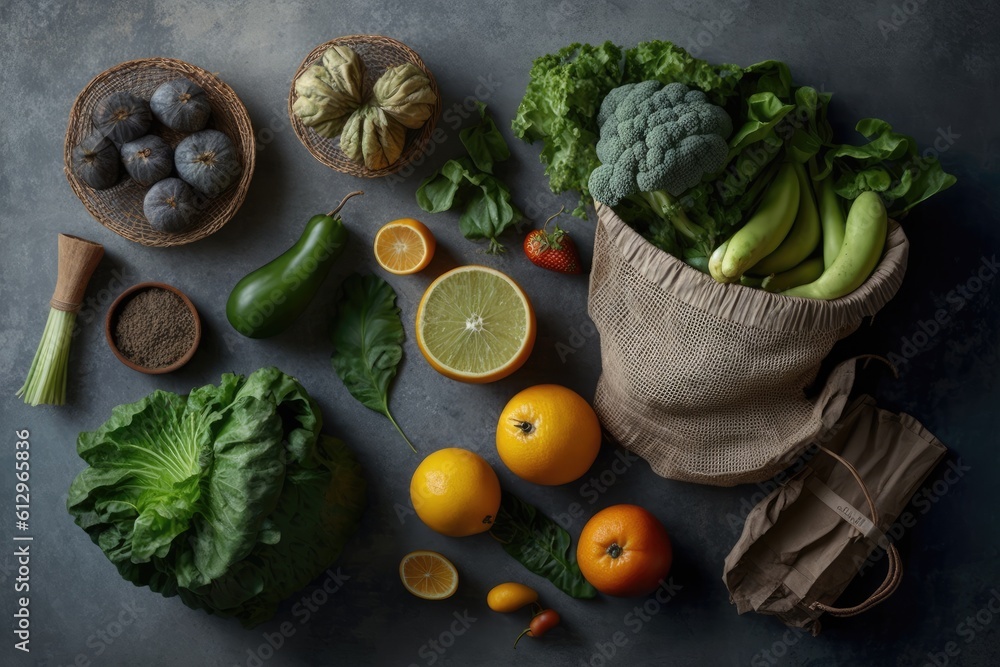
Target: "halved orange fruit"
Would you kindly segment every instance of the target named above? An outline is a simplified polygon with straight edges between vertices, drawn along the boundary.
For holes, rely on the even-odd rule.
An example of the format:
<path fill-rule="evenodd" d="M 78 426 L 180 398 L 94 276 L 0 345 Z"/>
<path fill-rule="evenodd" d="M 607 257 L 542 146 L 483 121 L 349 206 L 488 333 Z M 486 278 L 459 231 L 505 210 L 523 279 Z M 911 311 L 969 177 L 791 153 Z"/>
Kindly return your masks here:
<path fill-rule="evenodd" d="M 436 240 L 432 233 L 423 223 L 411 218 L 402 218 L 388 223 L 379 229 L 374 239 L 374 254 L 379 265 L 387 271 L 397 275 L 405 275 L 418 272 L 426 267 L 432 259 L 436 246 Z"/>
<path fill-rule="evenodd" d="M 432 600 L 439 600 L 448 598 L 456 592 L 458 585 L 458 572 L 454 565 L 445 557 L 438 552 L 422 550 L 412 552 L 403 557 L 399 569 L 400 577 L 405 588 L 412 594 L 423 599 Z"/>

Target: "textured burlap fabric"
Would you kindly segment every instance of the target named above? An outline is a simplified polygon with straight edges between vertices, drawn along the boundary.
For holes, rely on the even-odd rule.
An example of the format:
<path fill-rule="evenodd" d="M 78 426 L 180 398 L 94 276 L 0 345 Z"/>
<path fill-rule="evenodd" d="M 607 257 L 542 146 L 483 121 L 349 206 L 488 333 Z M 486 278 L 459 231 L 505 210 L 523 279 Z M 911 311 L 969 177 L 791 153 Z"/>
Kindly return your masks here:
<path fill-rule="evenodd" d="M 604 427 L 617 442 L 646 459 L 660 476 L 722 486 L 765 480 L 784 468 L 806 445 L 828 431 L 841 415 L 854 379 L 854 363 L 844 363 L 833 370 L 817 396 L 807 397 L 803 391 L 815 381 L 821 362 L 835 343 L 859 328 L 863 318 L 876 314 L 900 288 L 905 269 L 909 244 L 901 228 L 892 221 L 884 257 L 864 285 L 846 297 L 831 301 L 786 297 L 739 285 L 724 285 L 653 246 L 623 222 L 609 207 L 596 203 L 598 216 L 588 309 L 601 338 L 602 373 L 596 390 L 595 407 Z"/>

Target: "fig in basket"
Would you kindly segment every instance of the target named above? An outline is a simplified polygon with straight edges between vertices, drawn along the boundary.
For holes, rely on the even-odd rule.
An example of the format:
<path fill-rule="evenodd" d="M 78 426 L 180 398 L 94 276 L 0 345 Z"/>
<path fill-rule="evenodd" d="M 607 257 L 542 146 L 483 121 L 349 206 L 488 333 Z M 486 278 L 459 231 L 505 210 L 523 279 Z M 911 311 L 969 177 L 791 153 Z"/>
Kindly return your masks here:
<path fill-rule="evenodd" d="M 193 132 L 203 129 L 207 124 L 211 111 L 210 104 L 204 90 L 200 86 L 185 78 L 179 78 L 162 83 L 154 92 L 150 100 L 150 106 L 152 113 L 163 125 L 174 130 L 185 132 Z"/>
<path fill-rule="evenodd" d="M 182 140 L 175 150 L 174 159 L 179 176 L 196 190 L 210 197 L 220 194 L 236 181 L 242 170 L 240 161 L 232 142 L 227 135 L 220 131 L 210 129 L 195 133 Z"/>
<path fill-rule="evenodd" d="M 93 189 L 99 190 L 109 188 L 117 183 L 120 171 L 120 164 L 119 153 L 113 142 L 99 132 L 94 132 L 82 140 L 72 151 L 72 170 L 77 177 Z"/>
<path fill-rule="evenodd" d="M 154 184 L 145 195 L 143 205 L 144 215 L 151 226 L 158 231 L 169 233 L 178 233 L 187 229 L 196 219 L 199 209 L 197 203 L 198 197 L 190 185 L 178 178 L 167 178 Z"/>
<path fill-rule="evenodd" d="M 173 151 L 163 139 L 155 135 L 147 135 L 136 140 L 123 144 L 121 152 L 121 159 L 129 176 L 138 184 L 144 186 L 149 186 L 169 176 L 173 169 Z"/>
<path fill-rule="evenodd" d="M 151 122 L 151 115 L 148 103 L 141 98 L 129 92 L 121 91 L 109 95 L 101 99 L 94 109 L 92 118 L 95 129 L 103 135 L 119 145 L 138 138 L 147 133 Z"/>
<path fill-rule="evenodd" d="M 348 46 L 335 46 L 326 50 L 318 63 L 309 67 L 295 81 L 296 99 L 292 106 L 292 110 L 306 126 L 311 127 L 321 136 L 331 138 L 338 136 L 351 115 L 364 101 L 362 90 L 364 73 L 364 66 L 358 54 Z"/>

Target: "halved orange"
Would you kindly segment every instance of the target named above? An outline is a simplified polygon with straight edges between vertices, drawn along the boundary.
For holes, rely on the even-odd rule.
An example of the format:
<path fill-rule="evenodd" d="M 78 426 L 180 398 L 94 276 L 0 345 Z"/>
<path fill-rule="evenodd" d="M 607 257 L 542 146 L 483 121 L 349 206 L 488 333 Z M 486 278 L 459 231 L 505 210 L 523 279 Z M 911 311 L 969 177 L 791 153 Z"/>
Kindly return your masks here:
<path fill-rule="evenodd" d="M 448 598 L 456 592 L 458 585 L 458 572 L 454 565 L 445 557 L 439 553 L 432 551 L 421 550 L 412 552 L 403 557 L 399 568 L 400 578 L 405 588 L 412 594 L 423 599 L 432 600 L 439 600 Z"/>
<path fill-rule="evenodd" d="M 403 218 L 387 223 L 378 230 L 374 242 L 374 254 L 379 265 L 390 273 L 401 275 L 416 273 L 423 269 L 430 263 L 437 245 L 432 232 L 422 223 L 412 218 Z"/>
<path fill-rule="evenodd" d="M 448 378 L 471 383 L 487 383 L 506 377 L 521 367 L 531 354 L 536 334 L 536 320 L 530 301 L 520 286 L 504 273 L 488 267 L 469 265 L 451 270 L 437 278 L 426 290 L 419 304 L 416 319 L 416 337 L 418 347 L 433 368 Z"/>

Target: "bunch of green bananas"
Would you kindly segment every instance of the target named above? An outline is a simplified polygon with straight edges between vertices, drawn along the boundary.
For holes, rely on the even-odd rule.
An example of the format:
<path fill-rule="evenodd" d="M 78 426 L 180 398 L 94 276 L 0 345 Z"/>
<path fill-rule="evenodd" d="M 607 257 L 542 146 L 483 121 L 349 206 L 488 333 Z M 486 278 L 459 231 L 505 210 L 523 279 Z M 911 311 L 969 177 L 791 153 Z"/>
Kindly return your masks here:
<path fill-rule="evenodd" d="M 781 166 L 754 213 L 738 231 L 715 250 L 709 260 L 709 271 L 717 281 L 725 283 L 737 282 L 790 296 L 830 300 L 842 297 L 854 291 L 869 277 L 880 259 L 887 237 L 887 211 L 879 195 L 873 192 L 863 192 L 855 199 L 845 220 L 840 201 L 829 178 L 818 183 L 818 205 L 813 185 L 803 164 L 788 161 Z"/>

